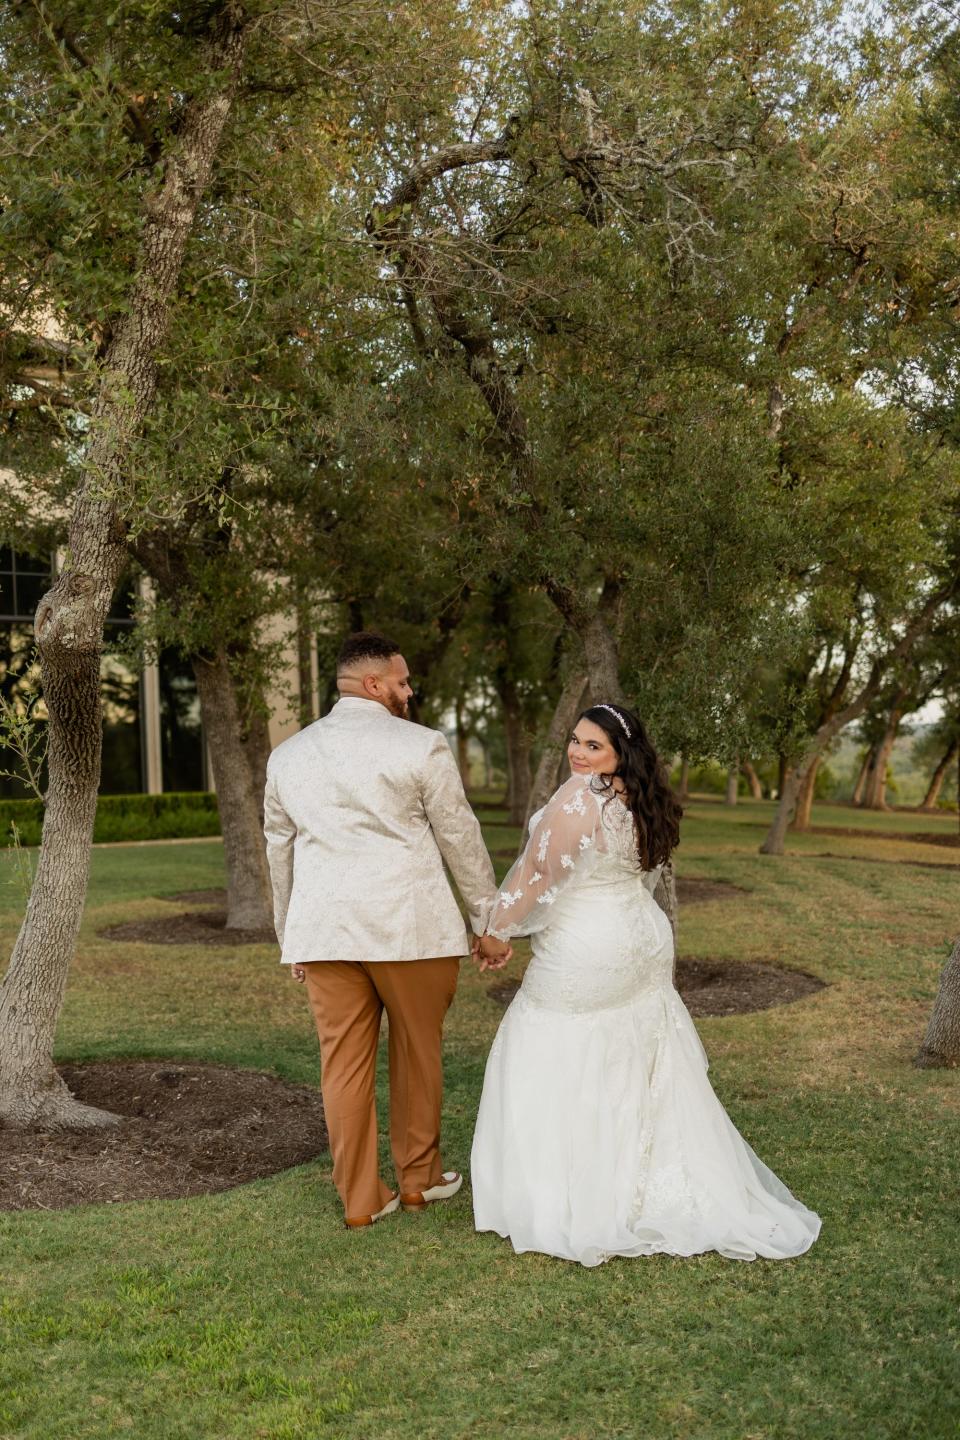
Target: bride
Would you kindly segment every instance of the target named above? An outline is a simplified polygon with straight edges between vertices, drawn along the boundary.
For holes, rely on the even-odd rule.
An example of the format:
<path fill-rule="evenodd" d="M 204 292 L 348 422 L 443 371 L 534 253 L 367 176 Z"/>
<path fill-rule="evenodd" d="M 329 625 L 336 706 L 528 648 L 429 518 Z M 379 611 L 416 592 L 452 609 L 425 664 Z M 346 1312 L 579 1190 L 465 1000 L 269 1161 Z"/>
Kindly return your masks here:
<path fill-rule="evenodd" d="M 572 775 L 531 820 L 528 843 L 503 883 L 487 931 L 501 940 L 531 934 L 533 958 L 499 1029 L 488 1060 L 471 1161 L 476 1229 L 509 1237 L 516 1252 L 533 1250 L 595 1266 L 613 1256 L 688 1255 L 713 1250 L 732 1259 L 785 1258 L 804 1253 L 819 1235 L 820 1218 L 796 1200 L 739 1135 L 706 1078 L 707 1060 L 691 1018 L 672 983 L 673 939 L 669 922 L 652 897 L 661 869 L 677 843 L 680 811 L 662 767 L 637 715 L 623 707 L 600 703 L 583 711 L 568 746 Z"/>

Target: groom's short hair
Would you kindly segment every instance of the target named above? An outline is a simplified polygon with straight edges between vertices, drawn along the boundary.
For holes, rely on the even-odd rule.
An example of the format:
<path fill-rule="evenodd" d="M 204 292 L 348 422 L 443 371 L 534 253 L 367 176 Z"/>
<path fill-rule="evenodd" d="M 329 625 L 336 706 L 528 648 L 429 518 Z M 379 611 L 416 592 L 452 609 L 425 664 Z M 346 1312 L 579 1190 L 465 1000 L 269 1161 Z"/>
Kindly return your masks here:
<path fill-rule="evenodd" d="M 398 645 L 386 637 L 376 632 L 366 631 L 359 631 L 348 636 L 341 646 L 337 659 L 337 674 L 352 670 L 356 665 L 369 661 L 387 663 L 395 656 L 401 653 Z"/>

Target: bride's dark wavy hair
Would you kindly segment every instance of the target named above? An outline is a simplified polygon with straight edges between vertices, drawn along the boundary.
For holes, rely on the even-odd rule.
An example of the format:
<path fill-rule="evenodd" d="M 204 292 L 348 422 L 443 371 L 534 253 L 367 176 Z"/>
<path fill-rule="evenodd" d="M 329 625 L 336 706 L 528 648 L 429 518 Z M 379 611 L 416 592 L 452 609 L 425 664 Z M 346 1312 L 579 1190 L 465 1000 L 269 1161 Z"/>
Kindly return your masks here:
<path fill-rule="evenodd" d="M 615 773 L 624 783 L 626 799 L 635 821 L 639 863 L 645 871 L 668 862 L 672 851 L 679 843 L 679 824 L 683 811 L 671 787 L 667 773 L 640 719 L 635 712 L 623 706 L 598 704 L 586 708 L 577 719 L 587 719 L 602 729 L 610 740 L 618 759 Z M 609 786 L 614 775 L 602 775 L 603 781 Z"/>

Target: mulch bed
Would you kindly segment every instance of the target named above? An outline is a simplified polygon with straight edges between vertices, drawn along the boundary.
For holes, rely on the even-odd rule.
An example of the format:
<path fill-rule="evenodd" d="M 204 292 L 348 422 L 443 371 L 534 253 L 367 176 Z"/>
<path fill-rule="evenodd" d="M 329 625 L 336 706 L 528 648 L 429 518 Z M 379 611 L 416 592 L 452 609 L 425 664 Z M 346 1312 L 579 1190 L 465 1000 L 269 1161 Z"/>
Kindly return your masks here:
<path fill-rule="evenodd" d="M 156 897 L 172 903 L 186 903 L 198 905 L 209 905 L 216 906 L 221 909 L 226 905 L 227 894 L 224 887 L 210 889 L 188 890 Z"/>
<path fill-rule="evenodd" d="M 196 945 L 222 947 L 270 943 L 276 945 L 276 935 L 273 928 L 226 930 L 226 910 L 221 910 L 192 911 L 146 920 L 127 922 L 108 927 L 98 932 L 101 937 L 115 941 L 133 941 L 158 945 Z M 190 898 L 196 903 L 206 903 L 201 897 L 219 892 L 194 892 Z M 177 897 L 162 897 L 169 900 Z"/>
<path fill-rule="evenodd" d="M 319 1089 L 290 1084 L 265 1073 L 212 1064 L 130 1061 L 58 1066 L 69 1088 L 81 1101 L 124 1116 L 118 1128 L 93 1131 L 29 1132 L 0 1129 L 0 1210 L 61 1209 L 82 1204 L 179 1197 L 216 1192 L 308 1162 L 329 1149 Z"/>
<path fill-rule="evenodd" d="M 698 1017 L 721 1016 L 753 1012 L 792 1002 L 826 987 L 825 982 L 812 975 L 765 962 L 742 963 L 721 959 L 698 958 L 677 960 L 676 986 L 691 1014 Z M 506 1007 L 519 989 L 520 981 L 507 980 L 489 987 L 486 993 L 491 1000 Z"/>
<path fill-rule="evenodd" d="M 895 842 L 899 843 L 908 842 L 953 848 L 960 848 L 960 834 L 945 832 L 894 832 L 863 828 L 819 826 L 813 825 L 804 833 L 837 837 L 854 837 Z"/>
<path fill-rule="evenodd" d="M 198 945 L 210 947 L 229 947 L 252 944 L 276 943 L 274 929 L 226 930 L 225 892 L 222 888 L 179 892 L 159 897 L 165 901 L 215 907 L 207 910 L 192 910 L 158 918 L 126 922 L 105 928 L 97 933 L 103 938 L 119 942 L 137 942 L 155 945 Z M 678 901 L 682 905 L 718 899 L 728 899 L 748 892 L 731 882 L 695 877 L 678 877 Z"/>
<path fill-rule="evenodd" d="M 827 858 L 847 863 L 915 868 L 935 871 L 950 872 L 960 870 L 960 865 L 948 862 L 923 861 L 912 859 L 881 859 L 871 856 L 850 855 L 837 852 L 794 852 L 788 857 L 792 860 L 818 860 Z"/>
<path fill-rule="evenodd" d="M 750 894 L 748 890 L 731 882 L 698 877 L 681 875 L 676 878 L 677 898 L 679 906 L 719 899 L 733 899 L 739 894 Z"/>

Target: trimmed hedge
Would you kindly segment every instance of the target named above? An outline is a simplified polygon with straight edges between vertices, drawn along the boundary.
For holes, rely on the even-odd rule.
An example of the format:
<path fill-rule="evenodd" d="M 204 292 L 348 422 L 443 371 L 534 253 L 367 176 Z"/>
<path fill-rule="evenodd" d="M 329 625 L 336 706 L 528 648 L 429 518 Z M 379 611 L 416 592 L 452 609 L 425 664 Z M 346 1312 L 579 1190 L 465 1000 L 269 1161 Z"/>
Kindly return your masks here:
<path fill-rule="evenodd" d="M 220 827 L 216 796 L 208 792 L 186 792 L 155 795 L 101 795 L 98 799 L 93 842 L 128 841 L 219 835 Z M 37 799 L 0 800 L 0 843 L 13 841 L 12 823 L 17 825 L 21 844 L 27 846 L 40 844 L 44 805 Z"/>

